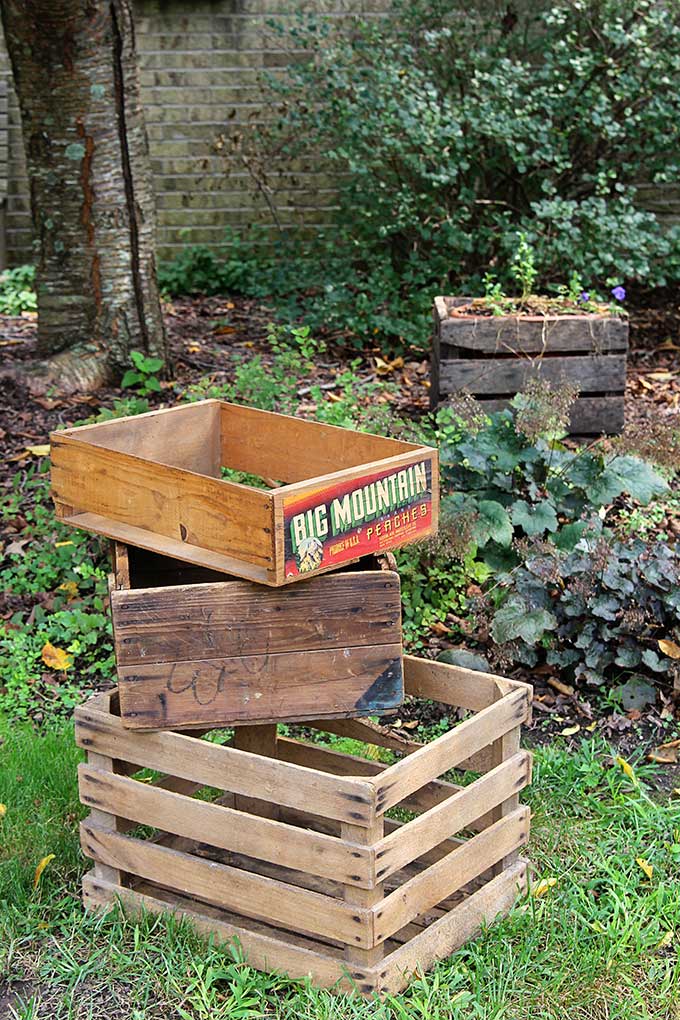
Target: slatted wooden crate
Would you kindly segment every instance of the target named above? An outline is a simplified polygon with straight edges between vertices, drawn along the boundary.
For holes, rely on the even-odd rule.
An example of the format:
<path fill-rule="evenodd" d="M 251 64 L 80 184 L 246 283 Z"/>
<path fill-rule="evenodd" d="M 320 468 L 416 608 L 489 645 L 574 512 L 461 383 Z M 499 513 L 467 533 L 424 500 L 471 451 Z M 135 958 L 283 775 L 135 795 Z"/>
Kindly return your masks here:
<path fill-rule="evenodd" d="M 260 722 L 283 722 L 328 716 L 334 718 L 380 713 L 399 707 L 403 700 L 400 581 L 398 574 L 367 557 L 364 569 L 344 570 L 307 580 L 290 589 L 278 590 L 236 579 L 115 542 L 114 568 L 110 591 L 122 724 L 131 729 L 181 729 L 196 725 L 216 726 Z"/>
<path fill-rule="evenodd" d="M 310 724 L 406 752 L 391 766 L 278 735 L 274 725 L 236 729 L 236 743 L 226 747 L 189 734 L 132 732 L 123 728 L 111 695 L 101 694 L 76 711 L 76 740 L 89 759 L 80 769 L 80 797 L 92 811 L 81 830 L 83 850 L 96 863 L 84 880 L 84 903 L 89 907 L 109 907 L 118 897 L 129 910 L 171 911 L 189 918 L 201 932 L 220 941 L 239 940 L 247 960 L 256 968 L 280 971 L 297 978 L 309 975 L 317 986 L 358 989 L 364 995 L 400 990 L 417 970 L 424 970 L 472 937 L 483 924 L 508 911 L 526 883 L 526 863 L 517 855 L 529 835 L 529 810 L 518 803 L 518 793 L 530 782 L 531 756 L 519 747 L 520 727 L 530 713 L 530 687 L 457 667 L 406 657 L 405 684 L 411 694 L 468 710 L 473 714 L 427 746 L 404 741 L 365 721 L 348 720 Z M 439 778 L 455 767 L 482 773 L 467 786 Z M 133 777 L 144 766 L 163 774 L 152 786 Z M 194 797 L 203 787 L 216 788 L 224 794 L 211 802 Z M 414 814 L 405 822 L 387 816 L 398 808 Z M 152 839 L 135 831 L 138 824 L 157 830 Z"/>
<path fill-rule="evenodd" d="M 583 315 L 542 317 L 496 316 L 451 316 L 451 310 L 471 302 L 468 297 L 436 297 L 434 303 L 434 330 L 431 367 L 431 401 L 433 408 L 456 392 L 467 390 L 490 412 L 507 406 L 509 399 L 534 376 L 556 384 L 564 381 L 578 385 L 580 394 L 571 411 L 570 429 L 573 434 L 615 433 L 623 429 L 628 321 L 614 316 Z"/>
<path fill-rule="evenodd" d="M 52 490 L 58 517 L 66 523 L 169 556 L 274 587 L 434 534 L 438 515 L 438 472 L 436 451 L 422 446 L 212 400 L 52 433 Z M 272 489 L 236 483 L 221 477 L 223 467 L 257 476 Z"/>

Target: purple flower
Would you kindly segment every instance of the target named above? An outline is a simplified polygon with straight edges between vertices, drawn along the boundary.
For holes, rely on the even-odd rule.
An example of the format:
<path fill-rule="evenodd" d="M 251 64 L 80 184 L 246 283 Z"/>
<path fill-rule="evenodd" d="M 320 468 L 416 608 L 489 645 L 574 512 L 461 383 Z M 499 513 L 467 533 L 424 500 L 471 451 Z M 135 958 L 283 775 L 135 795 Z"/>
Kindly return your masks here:
<path fill-rule="evenodd" d="M 589 292 L 583 291 L 582 291 L 578 299 L 581 303 L 585 303 L 589 302 L 590 298 L 590 296 Z"/>
<path fill-rule="evenodd" d="M 626 294 L 624 287 L 619 285 L 615 287 L 611 290 L 611 294 L 616 300 L 621 302 L 625 300 Z"/>

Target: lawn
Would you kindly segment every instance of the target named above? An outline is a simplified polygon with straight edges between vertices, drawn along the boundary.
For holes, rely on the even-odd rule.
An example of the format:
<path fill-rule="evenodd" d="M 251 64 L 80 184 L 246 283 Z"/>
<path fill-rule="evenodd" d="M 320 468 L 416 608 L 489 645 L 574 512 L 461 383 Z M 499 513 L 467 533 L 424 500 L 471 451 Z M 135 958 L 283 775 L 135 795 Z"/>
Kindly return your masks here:
<path fill-rule="evenodd" d="M 656 766 L 623 762 L 599 737 L 586 741 L 574 753 L 557 742 L 536 750 L 534 784 L 528 797 L 533 813 L 530 855 L 535 868 L 533 895 L 518 903 L 512 914 L 411 985 L 407 993 L 380 1003 L 318 991 L 280 976 L 259 974 L 239 959 L 238 948 L 202 943 L 188 927 L 171 918 L 128 919 L 115 912 L 104 918 L 85 915 L 78 898 L 80 876 L 87 865 L 78 847 L 78 823 L 84 812 L 77 800 L 76 765 L 80 757 L 69 723 L 36 734 L 31 727 L 0 722 L 0 801 L 6 808 L 0 827 L 0 1015 L 25 1020 L 199 1018 L 291 1017 L 454 1018 L 573 1020 L 676 1020 L 680 1015 L 680 977 L 676 957 L 680 917 L 680 801 L 655 791 Z M 36 883 L 36 867 L 51 854 L 51 858 Z"/>

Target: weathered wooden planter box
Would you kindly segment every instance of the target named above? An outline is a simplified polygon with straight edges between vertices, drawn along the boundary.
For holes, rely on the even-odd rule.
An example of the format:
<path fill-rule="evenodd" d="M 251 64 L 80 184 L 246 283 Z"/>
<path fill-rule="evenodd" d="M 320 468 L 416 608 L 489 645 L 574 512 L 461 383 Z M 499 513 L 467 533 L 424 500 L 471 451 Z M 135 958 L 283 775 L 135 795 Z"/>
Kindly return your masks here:
<path fill-rule="evenodd" d="M 290 589 L 277 590 L 212 572 L 116 543 L 110 592 L 122 722 L 128 728 L 150 729 L 241 724 L 366 715 L 394 709 L 403 703 L 400 583 L 398 574 L 368 561 L 366 569 L 346 570 L 304 581 Z"/>
<path fill-rule="evenodd" d="M 109 907 L 118 897 L 129 910 L 170 911 L 191 919 L 199 931 L 222 942 L 237 938 L 250 965 L 300 978 L 309 975 L 317 986 L 358 989 L 364 995 L 403 989 L 413 973 L 448 955 L 499 914 L 506 914 L 526 882 L 526 864 L 517 855 L 529 836 L 529 809 L 518 804 L 518 792 L 530 782 L 531 755 L 519 748 L 520 727 L 530 713 L 530 687 L 452 666 L 406 657 L 405 684 L 410 694 L 470 710 L 473 714 L 427 746 L 405 742 L 359 719 L 312 725 L 406 751 L 403 758 L 390 766 L 277 735 L 275 725 L 236 729 L 237 746 L 221 745 L 187 734 L 125 730 L 111 695 L 100 695 L 76 710 L 76 739 L 89 758 L 80 768 L 80 798 L 92 811 L 80 829 L 83 851 L 97 863 L 84 879 L 84 901 L 88 907 Z M 469 785 L 459 786 L 439 778 L 451 768 L 481 772 Z M 386 817 L 397 806 L 415 814 L 404 823 Z M 134 778 L 143 767 L 163 774 L 154 783 Z M 225 792 L 212 802 L 195 797 L 205 787 Z M 157 830 L 151 837 L 135 830 L 139 824 Z"/>
<path fill-rule="evenodd" d="M 431 367 L 431 402 L 433 407 L 460 390 L 466 390 L 475 396 L 488 411 L 499 410 L 535 375 L 556 385 L 564 381 L 577 384 L 581 395 L 572 407 L 570 429 L 575 434 L 615 433 L 623 429 L 628 321 L 614 316 L 582 315 L 544 317 L 508 316 L 451 316 L 451 309 L 468 303 L 471 298 L 437 297 L 434 302 L 434 332 Z"/>
<path fill-rule="evenodd" d="M 67 523 L 152 551 L 276 587 L 333 568 L 349 561 L 431 535 L 436 531 L 438 511 L 438 454 L 430 448 L 212 400 L 52 433 L 52 488 L 58 517 Z M 257 476 L 274 488 L 268 490 L 221 479 L 222 466 Z"/>

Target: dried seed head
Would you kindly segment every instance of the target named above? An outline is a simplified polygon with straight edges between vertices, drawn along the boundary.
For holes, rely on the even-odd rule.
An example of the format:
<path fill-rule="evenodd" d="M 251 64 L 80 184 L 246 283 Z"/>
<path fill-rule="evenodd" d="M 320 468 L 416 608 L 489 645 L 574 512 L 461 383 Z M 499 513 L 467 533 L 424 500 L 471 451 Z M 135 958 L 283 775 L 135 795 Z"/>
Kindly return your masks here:
<path fill-rule="evenodd" d="M 616 452 L 634 455 L 650 461 L 660 467 L 675 471 L 680 471 L 680 419 L 667 417 L 669 418 L 649 418 L 626 425 L 621 435 L 612 441 L 612 445 Z"/>
<path fill-rule="evenodd" d="M 536 376 L 528 381 L 523 390 L 512 400 L 515 408 L 514 422 L 516 432 L 524 436 L 532 443 L 541 437 L 564 434 L 568 431 L 570 410 L 579 393 L 578 387 L 566 381 L 561 382 L 555 387 L 548 381 Z"/>
<path fill-rule="evenodd" d="M 475 435 L 484 429 L 488 422 L 487 414 L 481 405 L 472 394 L 465 390 L 461 390 L 451 397 L 447 405 L 453 415 L 465 429 L 469 435 Z"/>

